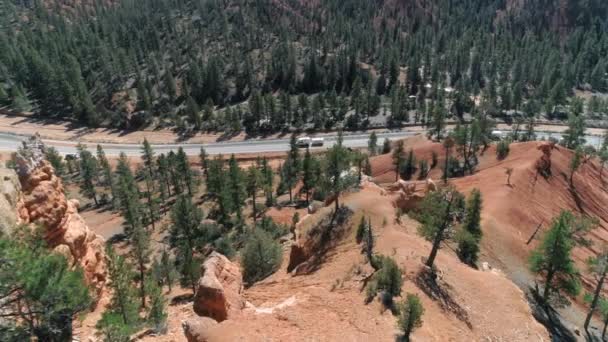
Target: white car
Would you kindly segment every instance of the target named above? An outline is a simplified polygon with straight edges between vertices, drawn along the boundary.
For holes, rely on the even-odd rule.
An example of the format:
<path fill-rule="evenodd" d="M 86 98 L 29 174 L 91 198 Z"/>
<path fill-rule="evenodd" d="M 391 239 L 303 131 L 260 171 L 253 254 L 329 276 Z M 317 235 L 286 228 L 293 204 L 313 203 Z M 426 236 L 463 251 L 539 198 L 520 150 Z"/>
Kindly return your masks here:
<path fill-rule="evenodd" d="M 312 139 L 309 137 L 302 137 L 297 139 L 296 144 L 299 147 L 306 147 L 310 146 L 311 142 Z"/>

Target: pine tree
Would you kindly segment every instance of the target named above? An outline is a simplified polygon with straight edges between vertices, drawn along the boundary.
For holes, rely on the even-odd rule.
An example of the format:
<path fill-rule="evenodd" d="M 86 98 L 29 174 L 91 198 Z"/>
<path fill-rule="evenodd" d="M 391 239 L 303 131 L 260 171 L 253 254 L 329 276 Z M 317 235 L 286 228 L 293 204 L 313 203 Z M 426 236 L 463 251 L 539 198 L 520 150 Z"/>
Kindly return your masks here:
<path fill-rule="evenodd" d="M 176 163 L 175 167 L 177 172 L 176 175 L 178 175 L 185 185 L 189 195 L 192 196 L 194 192 L 194 175 L 190 167 L 187 155 L 185 153 L 182 147 L 179 147 L 178 152 L 175 159 Z"/>
<path fill-rule="evenodd" d="M 562 292 L 572 295 L 577 295 L 580 291 L 579 271 L 576 267 L 571 255 L 572 250 L 580 241 L 580 235 L 591 228 L 592 222 L 586 219 L 576 217 L 570 212 L 566 211 L 562 211 L 558 217 L 554 219 L 550 228 L 543 238 L 541 243 L 532 253 L 530 257 L 530 270 L 543 278 L 544 288 L 542 295 L 543 303 L 548 305 L 548 301 L 552 295 Z"/>
<path fill-rule="evenodd" d="M 229 163 L 228 178 L 228 188 L 230 193 L 233 212 L 236 212 L 238 220 L 241 220 L 242 216 L 242 208 L 244 204 L 246 196 L 245 181 L 242 171 L 238 164 L 234 155 L 232 154 Z"/>
<path fill-rule="evenodd" d="M 325 169 L 326 176 L 330 183 L 330 190 L 335 200 L 335 212 L 337 213 L 339 209 L 339 197 L 342 191 L 343 191 L 350 185 L 349 182 L 348 177 L 344 177 L 343 173 L 347 171 L 349 166 L 348 153 L 342 143 L 343 141 L 342 132 L 339 130 L 338 135 L 337 143 L 329 149 L 326 155 L 326 171 Z"/>
<path fill-rule="evenodd" d="M 569 165 L 570 172 L 569 179 L 569 183 L 571 188 L 574 189 L 573 179 L 574 175 L 578 170 L 582 164 L 584 159 L 583 154 L 584 153 L 582 148 L 578 146 L 574 152 Z"/>
<path fill-rule="evenodd" d="M 421 204 L 418 211 L 418 218 L 421 223 L 418 229 L 418 233 L 428 241 L 432 242 L 432 249 L 426 262 L 426 266 L 433 270 L 434 261 L 442 242 L 450 237 L 450 235 L 455 226 L 457 217 L 461 216 L 462 210 L 462 196 L 459 192 L 452 188 L 447 188 L 429 193 L 424 199 Z"/>
<path fill-rule="evenodd" d="M 86 146 L 79 144 L 77 147 L 79 153 L 80 163 L 80 173 L 82 181 L 81 184 L 81 191 L 86 197 L 94 200 L 96 206 L 98 206 L 98 203 L 95 186 L 95 180 L 97 177 L 97 162 L 95 158 L 86 148 Z"/>
<path fill-rule="evenodd" d="M 168 196 L 171 196 L 171 177 L 169 168 L 168 161 L 164 154 L 161 154 L 157 159 L 157 168 L 158 180 L 162 189 L 161 190 L 166 188 L 166 192 Z"/>
<path fill-rule="evenodd" d="M 410 150 L 404 164 L 403 165 L 402 169 L 399 169 L 398 172 L 403 174 L 403 178 L 406 180 L 411 180 L 416 170 L 416 159 L 414 153 L 412 149 L 410 149 Z"/>
<path fill-rule="evenodd" d="M 597 282 L 593 295 L 589 294 L 585 296 L 589 299 L 590 304 L 590 308 L 584 323 L 584 329 L 587 333 L 591 341 L 591 336 L 588 328 L 595 311 L 597 308 L 601 300 L 601 295 L 608 271 L 608 251 L 604 250 L 596 257 L 592 257 L 587 260 L 587 263 L 589 267 L 589 271 L 594 275 Z"/>
<path fill-rule="evenodd" d="M 137 270 L 139 274 L 141 307 L 146 308 L 146 266 L 149 261 L 151 250 L 149 233 L 140 224 L 133 229 L 130 238 L 131 251 L 130 252 L 131 256 L 135 261 Z"/>
<path fill-rule="evenodd" d="M 131 171 L 128 160 L 125 154 L 121 152 L 116 169 L 117 182 L 116 186 L 122 215 L 124 218 L 127 225 L 124 233 L 128 236 L 140 226 L 142 217 L 141 206 L 139 200 L 139 191 L 134 177 Z"/>
<path fill-rule="evenodd" d="M 190 286 L 194 293 L 197 280 L 200 275 L 199 261 L 194 253 L 200 244 L 198 240 L 204 233 L 201 223 L 203 216 L 202 210 L 192 203 L 190 197 L 181 194 L 177 199 L 171 211 L 170 246 L 175 250 L 176 258 L 176 264 L 181 275 L 181 281 L 183 285 Z"/>
<path fill-rule="evenodd" d="M 113 175 L 112 169 L 101 145 L 97 145 L 97 158 L 101 171 L 104 181 L 104 185 L 110 190 L 112 207 L 115 209 L 118 207 L 117 191 L 116 190 L 115 181 Z"/>
<path fill-rule="evenodd" d="M 394 166 L 395 164 L 395 181 L 396 183 L 399 179 L 400 174 L 402 166 L 404 150 L 404 142 L 401 140 L 397 142 L 397 145 L 392 155 L 393 163 Z"/>
<path fill-rule="evenodd" d="M 200 161 L 202 170 L 203 170 L 205 175 L 209 174 L 208 173 L 208 157 L 207 153 L 204 148 L 205 147 L 201 147 L 200 151 L 199 156 Z"/>
<path fill-rule="evenodd" d="M 248 239 L 242 253 L 243 280 L 250 285 L 265 278 L 277 270 L 281 263 L 282 257 L 282 249 L 280 244 L 272 239 L 272 238 L 264 229 L 256 229 Z"/>
<path fill-rule="evenodd" d="M 147 320 L 152 326 L 154 330 L 157 334 L 161 334 L 166 332 L 167 328 L 167 319 L 168 315 L 166 305 L 166 300 L 163 294 L 162 289 L 156 282 L 148 278 L 149 280 L 146 287 L 150 298 L 150 307 L 147 316 Z"/>
<path fill-rule="evenodd" d="M 457 254 L 462 261 L 470 265 L 474 266 L 478 259 L 479 245 L 482 237 L 481 222 L 482 196 L 478 189 L 473 189 L 470 194 L 466 206 L 464 220 L 460 231 L 457 238 L 458 242 L 458 247 Z"/>
<path fill-rule="evenodd" d="M 309 200 L 310 193 L 315 187 L 318 181 L 316 169 L 318 168 L 318 164 L 317 160 L 313 157 L 307 148 L 302 164 L 302 178 L 303 184 L 302 191 L 304 191 L 306 198 L 306 202 L 308 206 Z"/>
<path fill-rule="evenodd" d="M 252 199 L 252 206 L 253 212 L 252 214 L 254 222 L 254 227 L 256 222 L 257 216 L 257 210 L 256 199 L 257 193 L 260 187 L 262 179 L 262 175 L 259 169 L 258 170 L 259 160 L 257 165 L 252 165 L 248 168 L 247 179 L 247 190 L 249 195 Z"/>
<path fill-rule="evenodd" d="M 117 255 L 111 245 L 107 245 L 106 254 L 108 262 L 108 274 L 110 282 L 109 286 L 112 291 L 112 296 L 109 309 L 104 312 L 101 319 L 96 325 L 102 332 L 108 340 L 122 340 L 130 335 L 136 328 L 140 321 L 139 310 L 137 303 L 137 296 L 132 285 L 132 281 L 134 277 L 134 273 L 124 257 Z"/>
<path fill-rule="evenodd" d="M 421 326 L 422 326 L 422 317 L 424 313 L 424 309 L 420 300 L 418 296 L 414 294 L 407 294 L 406 299 L 399 307 L 399 317 L 398 324 L 399 328 L 403 331 L 404 335 L 404 341 L 410 341 L 410 336 L 413 331 Z"/>
<path fill-rule="evenodd" d="M 377 136 L 375 132 L 372 132 L 370 135 L 368 143 L 368 149 L 369 153 L 371 156 L 375 156 L 377 153 Z"/>
<path fill-rule="evenodd" d="M 287 188 L 289 192 L 290 203 L 293 203 L 293 196 L 292 191 L 293 187 L 297 184 L 299 176 L 300 168 L 300 161 L 299 152 L 296 140 L 296 135 L 292 134 L 290 141 L 290 150 L 287 158 L 283 166 L 282 181 Z"/>
<path fill-rule="evenodd" d="M 266 196 L 266 206 L 271 206 L 274 204 L 273 195 L 273 184 L 274 174 L 265 157 L 263 157 L 262 162 L 262 167 L 261 171 L 262 175 L 262 181 L 264 189 Z"/>
<path fill-rule="evenodd" d="M 148 172 L 153 179 L 156 177 L 155 172 L 155 154 L 153 149 L 146 138 L 145 137 L 143 142 L 142 149 L 142 154 L 141 158 L 145 167 L 146 167 Z"/>
<path fill-rule="evenodd" d="M 45 148 L 45 156 L 55 171 L 55 173 L 59 176 L 63 176 L 65 172 L 65 165 L 63 161 L 63 158 L 54 147 L 49 146 Z"/>

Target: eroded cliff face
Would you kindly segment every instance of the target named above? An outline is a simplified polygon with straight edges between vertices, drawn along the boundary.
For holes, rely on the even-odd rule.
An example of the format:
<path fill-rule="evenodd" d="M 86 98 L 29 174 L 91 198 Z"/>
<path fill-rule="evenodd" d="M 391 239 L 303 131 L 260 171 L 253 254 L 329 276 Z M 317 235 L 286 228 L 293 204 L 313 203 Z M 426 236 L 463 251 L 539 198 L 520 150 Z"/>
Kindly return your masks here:
<path fill-rule="evenodd" d="M 18 223 L 25 224 L 39 225 L 45 229 L 45 237 L 50 247 L 67 258 L 69 263 L 74 266 L 81 266 L 84 271 L 85 278 L 92 291 L 91 296 L 99 299 L 107 278 L 107 274 L 104 244 L 104 239 L 90 230 L 83 219 L 78 213 L 79 204 L 77 200 L 68 200 L 65 195 L 62 181 L 55 173 L 53 168 L 44 156 L 44 146 L 39 138 L 35 136 L 28 141 L 16 155 L 17 173 L 21 189 L 18 198 L 14 200 Z"/>

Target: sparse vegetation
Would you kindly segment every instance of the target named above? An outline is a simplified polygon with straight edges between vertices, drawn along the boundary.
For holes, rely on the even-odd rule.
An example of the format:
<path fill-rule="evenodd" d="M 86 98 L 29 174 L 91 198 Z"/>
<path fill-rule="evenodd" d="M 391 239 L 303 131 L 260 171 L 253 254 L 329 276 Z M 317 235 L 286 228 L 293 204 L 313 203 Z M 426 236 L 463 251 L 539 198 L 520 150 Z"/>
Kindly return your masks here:
<path fill-rule="evenodd" d="M 269 276 L 275 272 L 280 265 L 282 260 L 282 249 L 280 244 L 274 240 L 270 234 L 263 230 L 259 229 L 252 233 L 243 249 L 242 254 L 243 278 L 246 283 L 250 285 Z"/>
<path fill-rule="evenodd" d="M 400 329 L 403 333 L 403 340 L 409 342 L 411 333 L 416 329 L 423 325 L 422 317 L 424 314 L 424 309 L 418 295 L 408 293 L 404 302 L 399 305 L 399 314 L 398 325 Z"/>
<path fill-rule="evenodd" d="M 570 212 L 566 211 L 562 211 L 559 216 L 555 218 L 549 230 L 543 238 L 541 243 L 532 253 L 530 257 L 530 270 L 541 277 L 544 285 L 544 289 L 542 293 L 543 304 L 548 305 L 551 297 L 560 295 L 561 292 L 571 295 L 577 295 L 580 291 L 581 287 L 579 277 L 579 272 L 575 265 L 571 255 L 572 249 L 578 244 L 587 242 L 581 236 L 591 228 L 594 222 L 586 218 L 576 217 Z"/>
<path fill-rule="evenodd" d="M 508 139 L 503 139 L 497 143 L 496 148 L 496 153 L 497 159 L 501 160 L 506 159 L 510 151 L 510 140 Z"/>
<path fill-rule="evenodd" d="M 426 266 L 433 270 L 434 261 L 442 242 L 453 235 L 453 231 L 457 222 L 462 215 L 464 208 L 464 196 L 452 188 L 445 188 L 430 193 L 425 197 L 416 213 L 416 217 L 421 223 L 418 230 L 419 234 L 432 243 L 432 248 L 429 256 L 426 262 Z"/>

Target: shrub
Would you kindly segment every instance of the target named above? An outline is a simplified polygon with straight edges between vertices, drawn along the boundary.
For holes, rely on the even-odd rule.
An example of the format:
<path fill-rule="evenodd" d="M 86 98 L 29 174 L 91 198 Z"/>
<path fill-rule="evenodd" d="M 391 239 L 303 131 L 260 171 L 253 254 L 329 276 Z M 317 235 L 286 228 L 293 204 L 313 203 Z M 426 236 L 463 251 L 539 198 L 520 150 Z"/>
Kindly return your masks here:
<path fill-rule="evenodd" d="M 497 159 L 501 160 L 505 159 L 508 155 L 510 151 L 510 141 L 505 139 L 506 140 L 502 140 L 497 144 L 496 151 Z"/>
<path fill-rule="evenodd" d="M 456 238 L 458 242 L 458 246 L 457 253 L 461 261 L 473 267 L 477 262 L 479 250 L 479 243 L 475 236 L 466 230 L 461 230 L 458 234 Z"/>
<path fill-rule="evenodd" d="M 251 235 L 242 252 L 243 277 L 245 282 L 250 285 L 265 278 L 275 272 L 281 264 L 282 258 L 282 250 L 281 246 L 277 241 L 273 240 L 269 233 L 262 229 L 256 229 L 254 233 Z"/>
<path fill-rule="evenodd" d="M 362 216 L 360 223 L 358 226 L 356 233 L 356 241 L 357 243 L 361 243 L 366 232 L 366 231 L 367 224 L 366 223 L 365 216 Z"/>
<path fill-rule="evenodd" d="M 390 139 L 386 138 L 383 143 L 382 154 L 386 154 L 390 152 L 391 150 L 391 143 Z"/>
<path fill-rule="evenodd" d="M 374 275 L 366 290 L 367 296 L 366 302 L 370 302 L 374 298 L 379 291 L 384 291 L 391 297 L 400 296 L 403 282 L 402 277 L 402 273 L 395 261 L 389 257 L 380 255 L 375 257 L 375 264 L 380 266 L 378 270 Z"/>
<path fill-rule="evenodd" d="M 399 315 L 398 324 L 399 328 L 403 331 L 404 335 L 404 340 L 409 341 L 411 333 L 417 328 L 422 325 L 422 316 L 424 313 L 424 309 L 421 302 L 419 297 L 414 294 L 407 294 L 406 300 L 399 306 Z"/>

